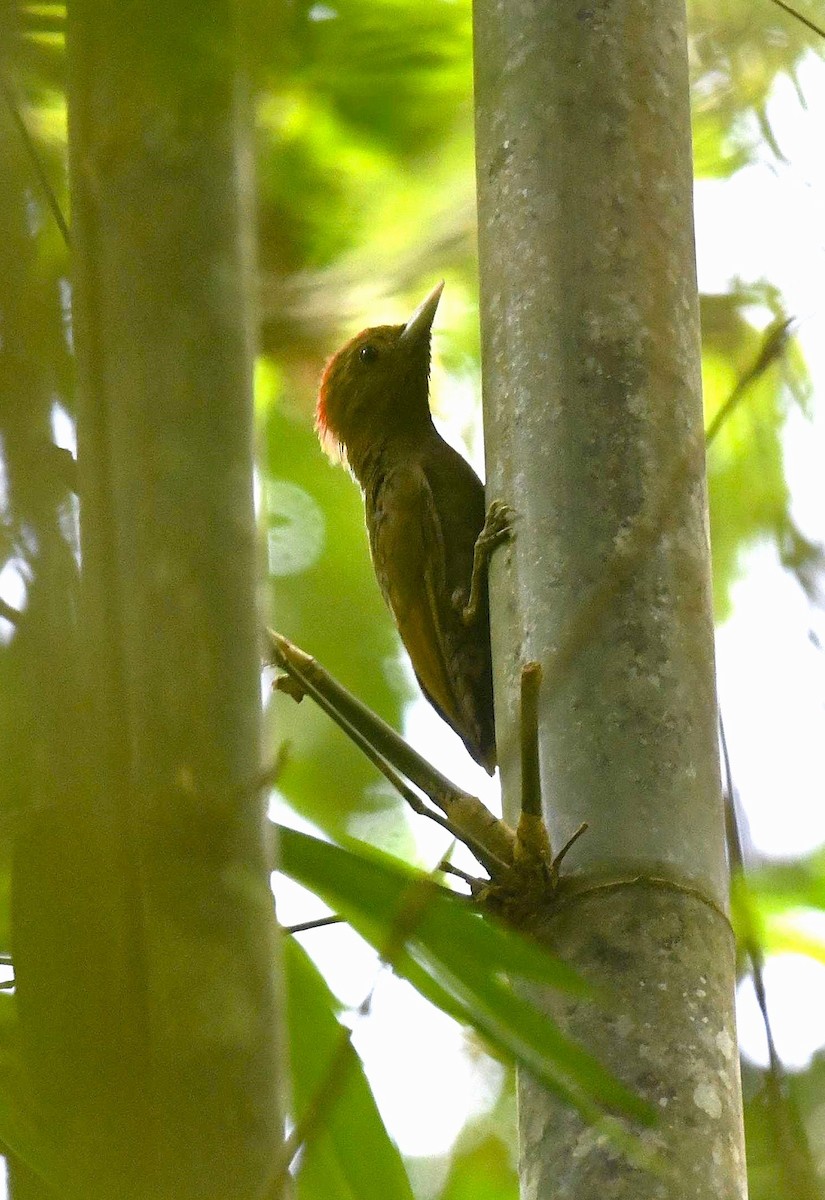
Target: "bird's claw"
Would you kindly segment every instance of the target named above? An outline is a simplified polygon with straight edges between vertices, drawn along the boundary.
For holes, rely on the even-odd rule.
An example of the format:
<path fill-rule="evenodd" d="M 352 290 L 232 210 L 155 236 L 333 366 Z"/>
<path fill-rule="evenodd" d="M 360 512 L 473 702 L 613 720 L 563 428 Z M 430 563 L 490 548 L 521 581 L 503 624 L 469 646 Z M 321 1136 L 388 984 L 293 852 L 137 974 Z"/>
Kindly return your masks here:
<path fill-rule="evenodd" d="M 512 506 L 501 500 L 493 500 L 489 506 L 480 538 L 494 546 L 510 538 L 513 534 L 516 513 Z"/>
<path fill-rule="evenodd" d="M 512 507 L 502 500 L 493 500 L 488 507 L 483 528 L 476 540 L 471 583 L 469 594 L 462 589 L 457 589 L 453 597 L 453 605 L 458 611 L 463 624 L 470 627 L 477 620 L 481 594 L 481 584 L 486 575 L 489 559 L 493 551 L 501 544 L 513 536 L 516 513 Z"/>

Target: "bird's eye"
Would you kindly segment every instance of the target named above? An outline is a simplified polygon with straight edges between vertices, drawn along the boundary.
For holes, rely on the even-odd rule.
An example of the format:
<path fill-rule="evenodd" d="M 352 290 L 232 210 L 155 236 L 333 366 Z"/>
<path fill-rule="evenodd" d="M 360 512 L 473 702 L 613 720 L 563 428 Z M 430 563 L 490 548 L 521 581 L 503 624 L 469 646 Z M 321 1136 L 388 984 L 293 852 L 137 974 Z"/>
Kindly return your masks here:
<path fill-rule="evenodd" d="M 372 363 L 379 357 L 379 351 L 372 343 L 368 343 L 360 348 L 359 355 L 362 362 L 367 363 Z"/>

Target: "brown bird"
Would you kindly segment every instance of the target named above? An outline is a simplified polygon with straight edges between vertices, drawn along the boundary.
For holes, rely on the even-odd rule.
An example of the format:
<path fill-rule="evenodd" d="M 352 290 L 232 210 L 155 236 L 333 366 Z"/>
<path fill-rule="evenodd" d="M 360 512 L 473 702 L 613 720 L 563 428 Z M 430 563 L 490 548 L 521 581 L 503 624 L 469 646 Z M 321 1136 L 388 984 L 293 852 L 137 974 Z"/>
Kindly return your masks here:
<path fill-rule="evenodd" d="M 372 560 L 380 589 L 392 612 L 423 693 L 446 722 L 459 734 L 471 756 L 492 774 L 496 760 L 486 563 L 491 550 L 510 534 L 510 510 L 500 502 L 492 504 L 486 522 L 483 484 L 468 463 L 442 438 L 433 425 L 428 402 L 431 327 L 444 285 L 434 288 L 405 325 L 385 325 L 363 330 L 329 360 L 320 383 L 315 425 L 322 445 L 331 458 L 346 462 L 362 488 Z"/>

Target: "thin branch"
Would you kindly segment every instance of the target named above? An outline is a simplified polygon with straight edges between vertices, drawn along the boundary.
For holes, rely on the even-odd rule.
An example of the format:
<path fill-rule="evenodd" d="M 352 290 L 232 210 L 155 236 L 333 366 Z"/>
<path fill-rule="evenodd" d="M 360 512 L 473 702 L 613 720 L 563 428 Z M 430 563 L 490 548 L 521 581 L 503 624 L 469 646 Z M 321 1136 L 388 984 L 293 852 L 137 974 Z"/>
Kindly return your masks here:
<path fill-rule="evenodd" d="M 318 661 L 275 631 L 267 630 L 272 654 L 271 662 L 297 680 L 337 723 L 339 715 L 351 726 L 363 731 L 370 742 L 386 760 L 394 765 L 412 782 L 428 795 L 442 795 L 460 797 L 467 795 L 417 753 L 394 729 L 354 696 L 327 672 Z"/>
<path fill-rule="evenodd" d="M 786 3 L 782 0 L 771 0 L 775 5 L 799 21 L 811 31 L 825 39 L 825 30 L 810 19 Z"/>
<path fill-rule="evenodd" d="M 16 625 L 20 622 L 22 615 L 20 611 L 10 605 L 0 597 L 0 617 Z"/>
<path fill-rule="evenodd" d="M 767 1004 L 763 970 L 764 960 L 761 944 L 754 930 L 752 919 L 752 902 L 746 879 L 743 849 L 739 826 L 735 809 L 735 796 L 731 763 L 724 724 L 720 713 L 719 722 L 720 740 L 725 781 L 724 793 L 727 841 L 729 850 L 731 875 L 735 878 L 745 926 L 743 933 L 744 947 L 750 961 L 755 994 L 765 1030 L 768 1049 L 770 1069 L 781 1083 L 784 1073 L 782 1064 L 776 1049 Z"/>
<path fill-rule="evenodd" d="M 272 664 L 284 670 L 327 713 L 397 789 L 414 810 L 439 823 L 466 844 L 490 873 L 501 872 L 512 862 L 514 835 L 507 825 L 498 819 L 475 797 L 459 789 L 410 747 L 391 727 L 348 692 L 313 658 L 271 629 L 268 633 Z M 433 813 L 402 779 L 402 773 L 444 813 L 443 818 Z"/>
<path fill-rule="evenodd" d="M 742 924 L 742 942 L 750 964 L 754 990 L 766 1034 L 769 1064 L 766 1079 L 767 1105 L 780 1168 L 798 1200 L 820 1200 L 822 1195 L 812 1157 L 808 1140 L 795 1103 L 789 1094 L 783 1064 L 776 1048 L 769 1015 L 764 977 L 764 957 L 761 943 L 754 927 L 753 904 L 745 872 L 743 849 L 735 808 L 735 792 L 731 763 L 723 721 L 720 714 L 719 722 L 724 778 L 724 794 L 727 836 L 733 880 Z"/>
<path fill-rule="evenodd" d="M 455 877 L 461 880 L 470 886 L 471 890 L 476 889 L 479 884 L 479 880 L 473 876 L 453 864 L 444 857 L 438 865 L 437 869 L 441 872 Z"/>
<path fill-rule="evenodd" d="M 583 834 L 587 832 L 589 825 L 586 821 L 581 823 L 563 845 L 559 851 L 554 857 L 552 867 L 557 876 L 559 868 L 564 858 Z"/>
<path fill-rule="evenodd" d="M 38 149 L 26 125 L 12 90 L 5 78 L 0 74 L 0 88 L 12 119 L 19 133 L 53 217 L 62 235 L 67 248 L 71 247 L 71 237 L 69 227 L 47 174 Z"/>
<path fill-rule="evenodd" d="M 753 364 L 738 380 L 729 396 L 711 421 L 705 433 L 705 444 L 708 448 L 715 439 L 723 426 L 742 400 L 750 386 L 760 378 L 768 368 L 782 356 L 791 334 L 794 318 L 787 318 L 769 326 L 765 333 L 761 347 Z"/>
<path fill-rule="evenodd" d="M 307 921 L 290 926 L 286 926 L 282 927 L 282 932 L 292 935 L 337 924 L 345 923 L 344 917 L 336 915 L 331 915 L 326 917 Z"/>
<path fill-rule="evenodd" d="M 723 720 L 720 710 L 719 717 L 720 741 L 725 782 L 724 796 L 726 807 L 726 835 L 731 861 L 731 872 L 744 874 L 744 854 L 739 825 L 735 808 L 735 797 L 731 763 Z"/>
<path fill-rule="evenodd" d="M 416 793 L 410 788 L 405 780 L 375 747 L 368 737 L 347 718 L 341 711 L 325 707 L 320 697 L 313 691 L 312 683 L 303 679 L 296 668 L 296 673 L 287 677 L 288 686 L 280 688 L 299 701 L 303 693 L 310 693 L 361 751 L 386 778 L 415 813 L 428 818 L 445 829 L 455 837 L 460 837 L 466 842 L 466 835 L 456 830 L 448 819 L 430 809 Z M 470 848 L 483 864 L 483 858 L 479 856 L 483 849 L 470 844 Z"/>
<path fill-rule="evenodd" d="M 720 740 L 725 781 L 724 794 L 727 842 L 730 858 L 731 875 L 736 879 L 746 923 L 743 939 L 745 950 L 750 960 L 755 992 L 765 1030 L 769 1056 L 770 1067 L 781 1079 L 783 1072 L 782 1065 L 776 1050 L 767 1005 L 763 971 L 764 961 L 761 946 L 753 928 L 750 896 L 747 886 L 742 842 L 735 806 L 735 795 L 731 763 L 724 725 L 720 712 L 719 720 Z"/>

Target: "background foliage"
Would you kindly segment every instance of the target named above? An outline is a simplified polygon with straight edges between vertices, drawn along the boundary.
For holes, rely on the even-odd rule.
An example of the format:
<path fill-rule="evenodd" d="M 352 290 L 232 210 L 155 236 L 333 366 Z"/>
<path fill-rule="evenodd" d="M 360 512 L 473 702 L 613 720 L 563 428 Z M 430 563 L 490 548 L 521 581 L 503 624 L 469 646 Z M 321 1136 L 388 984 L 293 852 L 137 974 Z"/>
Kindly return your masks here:
<path fill-rule="evenodd" d="M 473 192 L 471 18 L 469 0 L 343 0 L 285 5 L 273 0 L 255 11 L 261 331 L 256 386 L 262 552 L 266 565 L 263 600 L 281 631 L 319 658 L 341 681 L 397 727 L 413 692 L 368 562 L 360 497 L 349 478 L 322 460 L 312 428 L 314 390 L 322 363 L 344 337 L 365 324 L 403 318 L 437 277 L 447 279 L 436 344 L 433 405 L 479 461 L 479 377 Z M 37 174 L 43 169 L 66 212 L 62 5 L 6 3 L 0 4 L 0 440 L 0 600 L 27 615 L 19 624 L 0 618 L 0 812 L 8 823 L 43 785 L 43 772 L 58 778 L 71 747 L 54 738 L 73 702 L 71 674 L 45 673 L 47 647 L 69 620 L 76 569 L 75 503 L 67 458 L 54 448 L 54 435 L 69 446 L 73 400 L 68 252 Z M 761 538 L 771 541 L 810 597 L 816 594 L 822 553 L 793 524 L 783 463 L 782 434 L 789 406 L 814 407 L 804 361 L 792 340 L 747 389 L 710 450 L 708 461 L 716 602 L 719 619 L 727 615 L 745 549 Z M 767 0 L 694 0 L 691 5 L 696 171 L 700 178 L 729 179 L 765 152 L 782 159 L 767 116 L 767 101 L 780 76 L 798 84 L 800 62 L 823 49 L 822 37 Z M 416 858 L 415 842 L 397 801 L 335 728 L 316 711 L 277 695 L 268 704 L 272 743 L 289 742 L 289 760 L 279 784 L 282 804 L 337 838 L 369 822 L 371 835 L 403 856 Z M 738 279 L 725 293 L 702 297 L 705 399 L 710 422 L 760 356 L 766 322 L 785 317 L 782 294 L 770 279 Z M 421 1194 L 501 1200 L 516 1195 L 506 1078 L 489 1114 L 473 1119 L 445 1164 L 415 1168 Z M 755 902 L 769 945 L 788 945 L 781 918 L 799 907 L 822 911 L 825 873 L 821 854 L 754 873 Z M 753 1198 L 789 1196 L 763 1112 L 764 1077 L 752 1066 L 746 1072 Z M 825 1100 L 822 1060 L 815 1060 L 792 1084 L 819 1163 L 825 1154 L 820 1114 Z M 321 1174 L 308 1171 L 301 1182 L 304 1196 L 354 1194 L 343 1163 Z M 8 952 L 8 840 L 0 848 L 0 951 Z M 295 996 L 311 986 L 311 965 L 299 955 L 290 963 Z M 321 1040 L 329 1042 L 327 1015 L 299 1005 Z M 357 1075 L 357 1112 L 372 1111 Z M 822 945 L 811 938 L 802 950 L 823 957 Z M 397 1163 L 384 1159 L 387 1177 L 397 1179 Z"/>

